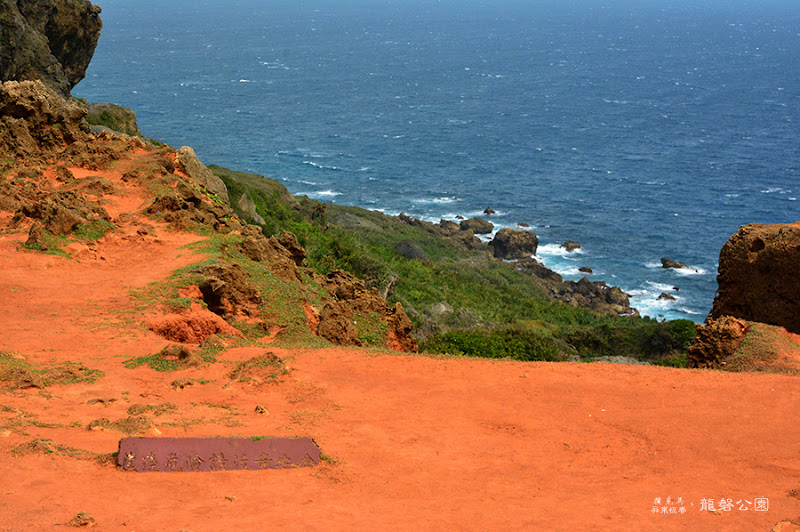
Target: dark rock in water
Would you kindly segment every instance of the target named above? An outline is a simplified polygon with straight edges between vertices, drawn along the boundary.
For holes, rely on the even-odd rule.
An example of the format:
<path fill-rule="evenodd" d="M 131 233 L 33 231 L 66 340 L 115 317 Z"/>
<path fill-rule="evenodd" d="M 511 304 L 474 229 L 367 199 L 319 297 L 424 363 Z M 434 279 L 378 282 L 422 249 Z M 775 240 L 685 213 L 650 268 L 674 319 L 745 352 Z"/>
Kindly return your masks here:
<path fill-rule="evenodd" d="M 474 234 L 490 234 L 494 228 L 493 224 L 479 217 L 475 217 L 463 221 L 459 224 L 462 230 L 472 230 Z"/>
<path fill-rule="evenodd" d="M 738 232 L 730 238 L 721 250 L 719 262 L 718 289 L 709 318 L 717 319 L 727 315 L 746 320 L 781 326 L 793 333 L 800 333 L 800 222 L 786 224 L 751 224 L 740 227 Z"/>
<path fill-rule="evenodd" d="M 688 266 L 682 262 L 678 261 L 668 258 L 661 258 L 662 268 L 667 269 L 671 269 L 669 268 L 675 269 L 688 268 Z"/>
<path fill-rule="evenodd" d="M 741 344 L 748 329 L 748 324 L 743 320 L 727 316 L 716 319 L 709 318 L 706 325 L 696 325 L 697 335 L 693 344 L 687 349 L 688 367 L 693 368 L 719 368 L 724 367 L 726 359 L 736 351 Z"/>
<path fill-rule="evenodd" d="M 584 267 L 580 267 L 579 270 L 580 272 L 585 273 L 592 274 L 593 272 L 593 271 L 590 267 L 582 266 Z"/>
<path fill-rule="evenodd" d="M 401 255 L 409 259 L 414 260 L 427 261 L 428 257 L 426 253 L 419 244 L 410 240 L 403 240 L 394 245 L 394 250 Z"/>
<path fill-rule="evenodd" d="M 460 215 L 456 215 L 455 218 L 459 220 L 464 220 L 464 217 Z"/>
<path fill-rule="evenodd" d="M 535 254 L 538 246 L 538 239 L 536 234 L 530 231 L 520 230 L 508 228 L 502 228 L 497 233 L 489 244 L 495 257 L 501 259 L 517 259 L 531 256 Z"/>
<path fill-rule="evenodd" d="M 117 132 L 132 136 L 143 136 L 138 127 L 135 111 L 118 105 L 110 103 L 91 103 L 88 108 L 87 120 L 90 124 L 95 125 L 103 126 Z"/>
<path fill-rule="evenodd" d="M 665 300 L 672 301 L 676 300 L 676 298 L 670 294 L 665 292 L 663 292 L 658 296 L 657 300 Z"/>
<path fill-rule="evenodd" d="M 0 28 L 2 32 L 0 42 L 0 81 L 16 80 L 20 81 L 41 80 L 63 96 L 67 96 L 72 88 L 84 77 L 101 33 L 100 8 L 86 0 L 0 0 Z"/>
<path fill-rule="evenodd" d="M 518 222 L 517 225 L 518 227 L 523 228 L 529 228 L 530 226 L 529 224 L 522 222 Z"/>
<path fill-rule="evenodd" d="M 491 207 L 487 206 L 487 208 L 482 212 L 487 215 L 492 215 L 496 213 Z"/>
<path fill-rule="evenodd" d="M 680 288 L 676 286 L 675 287 L 674 285 L 673 290 L 677 292 L 678 291 L 680 291 Z"/>
<path fill-rule="evenodd" d="M 560 247 L 564 249 L 568 252 L 571 252 L 581 248 L 581 244 L 577 242 L 569 240 L 569 241 L 562 243 Z"/>

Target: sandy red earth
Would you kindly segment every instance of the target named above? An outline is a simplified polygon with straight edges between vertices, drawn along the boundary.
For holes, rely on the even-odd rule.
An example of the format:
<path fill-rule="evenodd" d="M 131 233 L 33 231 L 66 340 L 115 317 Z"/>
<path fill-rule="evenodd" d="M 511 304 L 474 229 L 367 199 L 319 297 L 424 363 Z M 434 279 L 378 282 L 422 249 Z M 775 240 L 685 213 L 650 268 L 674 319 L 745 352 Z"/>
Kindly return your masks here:
<path fill-rule="evenodd" d="M 305 529 L 312 530 L 762 530 L 800 530 L 800 519 L 800 380 L 794 376 L 731 373 L 605 364 L 529 363 L 389 354 L 361 349 L 274 350 L 291 369 L 281 382 L 254 384 L 229 379 L 231 364 L 219 363 L 172 372 L 158 372 L 146 366 L 130 369 L 123 361 L 159 351 L 167 342 L 144 327 L 147 316 L 134 313 L 129 290 L 165 279 L 176 269 L 200 259 L 182 246 L 201 238 L 150 222 L 156 229 L 144 236 L 125 223 L 94 246 L 73 245 L 71 259 L 21 249 L 26 233 L 0 234 L 0 351 L 12 352 L 35 364 L 75 362 L 106 372 L 97 382 L 0 391 L 0 530 L 59 530 L 81 511 L 91 516 L 95 529 L 136 531 Z M 147 405 L 157 426 L 146 434 L 166 436 L 311 436 L 325 455 L 317 468 L 193 473 L 127 473 L 108 463 L 63 452 L 11 453 L 36 437 L 101 455 L 116 452 L 121 433 L 86 428 L 93 419 L 124 419 L 133 404 Z M 126 191 L 106 207 L 112 216 L 139 209 L 144 199 L 112 172 L 104 176 Z M 219 358 L 239 362 L 264 353 L 265 347 L 231 348 Z M 183 389 L 170 384 L 182 377 L 199 380 Z"/>

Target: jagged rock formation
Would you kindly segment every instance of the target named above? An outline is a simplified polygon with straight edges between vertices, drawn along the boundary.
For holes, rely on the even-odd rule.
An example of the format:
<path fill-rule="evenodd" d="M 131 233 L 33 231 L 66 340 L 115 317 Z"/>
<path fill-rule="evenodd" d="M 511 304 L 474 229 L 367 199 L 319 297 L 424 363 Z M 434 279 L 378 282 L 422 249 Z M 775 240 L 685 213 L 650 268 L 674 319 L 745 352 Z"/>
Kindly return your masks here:
<path fill-rule="evenodd" d="M 101 9 L 87 0 L 0 0 L 0 81 L 16 80 L 20 81 L 41 80 L 63 96 L 67 96 L 72 88 L 84 77 L 98 41 L 102 25 L 99 15 Z"/>
<path fill-rule="evenodd" d="M 731 316 L 745 320 L 781 326 L 794 333 L 800 333 L 800 223 L 771 225 L 753 224 L 742 226 L 723 247 L 720 254 L 718 279 L 719 287 L 708 319 L 715 319 L 724 316 Z"/>

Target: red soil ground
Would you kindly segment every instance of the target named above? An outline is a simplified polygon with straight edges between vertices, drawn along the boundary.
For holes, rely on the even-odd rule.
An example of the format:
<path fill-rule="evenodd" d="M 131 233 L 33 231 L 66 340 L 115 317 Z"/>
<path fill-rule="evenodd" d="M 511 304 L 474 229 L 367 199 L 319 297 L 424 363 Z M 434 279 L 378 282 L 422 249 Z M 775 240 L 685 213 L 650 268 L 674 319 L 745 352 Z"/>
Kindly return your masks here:
<path fill-rule="evenodd" d="M 107 372 L 94 384 L 55 385 L 45 389 L 0 389 L 0 444 L 0 530 L 64 530 L 60 527 L 82 510 L 95 518 L 97 530 L 252 530 L 275 529 L 342 530 L 769 530 L 782 520 L 800 521 L 800 379 L 791 376 L 731 373 L 603 364 L 529 363 L 384 354 L 361 349 L 275 350 L 292 368 L 281 383 L 256 386 L 229 380 L 230 363 L 162 373 L 145 366 L 128 370 L 123 360 L 159 351 L 167 342 L 144 327 L 146 317 L 133 314 L 128 290 L 167 278 L 173 270 L 199 259 L 181 247 L 199 237 L 157 228 L 150 235 L 137 235 L 133 226 L 123 225 L 92 248 L 74 250 L 75 260 L 19 249 L 26 234 L 0 234 L 0 351 L 14 351 L 36 364 L 71 361 Z M 121 419 L 133 403 L 152 404 L 174 403 L 177 409 L 153 417 L 162 436 L 207 436 L 298 435 L 314 437 L 327 458 L 318 467 L 286 470 L 191 473 L 130 473 L 111 465 L 54 454 L 11 455 L 10 450 L 34 438 L 49 438 L 63 445 L 99 453 L 114 453 L 121 434 L 85 428 L 96 418 Z M 111 216 L 138 208 L 143 200 L 111 174 L 104 176 L 127 191 L 112 198 Z M 264 348 L 229 349 L 221 359 L 234 362 L 263 354 Z M 177 390 L 169 384 L 180 377 L 210 380 Z M 756 511 L 756 499 L 768 499 L 768 511 Z M 703 509 L 710 498 L 716 511 Z M 800 529 L 787 523 L 780 530 Z M 258 404 L 268 413 L 255 413 Z"/>

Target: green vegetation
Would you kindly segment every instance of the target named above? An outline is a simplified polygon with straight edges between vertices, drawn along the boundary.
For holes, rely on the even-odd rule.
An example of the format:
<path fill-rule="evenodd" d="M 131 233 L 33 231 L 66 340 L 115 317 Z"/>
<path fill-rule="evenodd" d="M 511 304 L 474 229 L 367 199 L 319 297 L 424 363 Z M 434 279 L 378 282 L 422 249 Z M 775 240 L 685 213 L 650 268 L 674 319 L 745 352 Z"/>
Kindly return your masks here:
<path fill-rule="evenodd" d="M 87 122 L 91 125 L 96 125 L 103 126 L 115 131 L 131 136 L 142 135 L 137 126 L 134 113 L 130 110 L 119 106 L 108 104 L 99 104 L 104 106 L 98 111 L 90 107 L 89 113 L 86 117 Z"/>
<path fill-rule="evenodd" d="M 795 347 L 789 338 L 783 333 L 781 327 L 755 322 L 750 324 L 746 333 L 738 349 L 725 360 L 725 370 L 735 372 L 762 372 L 788 374 L 798 374 L 797 370 L 780 362 L 781 352 L 793 352 Z"/>
<path fill-rule="evenodd" d="M 94 383 L 104 375 L 103 371 L 89 368 L 79 363 L 73 362 L 66 362 L 55 364 L 35 365 L 27 361 L 26 357 L 7 352 L 0 352 L 0 382 L 4 382 L 13 388 L 31 387 L 44 388 L 54 385 L 65 385 L 81 383 Z"/>
<path fill-rule="evenodd" d="M 103 220 L 96 221 L 82 223 L 76 227 L 73 233 L 75 238 L 82 241 L 96 241 L 103 237 L 110 231 L 117 227 L 111 222 Z"/>
<path fill-rule="evenodd" d="M 561 360 L 575 354 L 585 361 L 603 355 L 624 355 L 662 365 L 685 367 L 685 351 L 695 335 L 694 323 L 687 320 L 663 322 L 647 318 L 611 316 L 553 301 L 548 298 L 541 281 L 530 273 L 516 270 L 480 251 L 466 250 L 453 241 L 378 212 L 317 202 L 304 197 L 292 197 L 279 181 L 214 166 L 211 170 L 225 182 L 236 214 L 251 222 L 257 217 L 263 220 L 262 230 L 267 237 L 291 230 L 306 249 L 308 264 L 319 274 L 326 274 L 336 269 L 347 271 L 362 279 L 368 288 L 391 289 L 387 299 L 390 304 L 401 303 L 418 329 L 426 324 L 424 311 L 443 301 L 474 316 L 473 323 L 462 324 L 461 329 L 430 335 L 420 346 L 428 352 L 526 360 Z M 280 287 L 288 300 L 272 299 L 279 307 L 272 316 L 293 323 L 302 323 L 297 284 L 282 286 L 272 276 L 262 277 L 261 282 L 268 281 L 271 289 Z M 360 338 L 365 344 L 378 344 L 383 332 L 370 317 L 358 316 L 356 322 Z M 409 259 L 394 249 L 402 241 L 414 242 L 424 253 L 422 260 Z M 238 262 L 248 260 L 229 249 L 224 254 Z M 262 265 L 247 267 L 249 273 Z"/>

